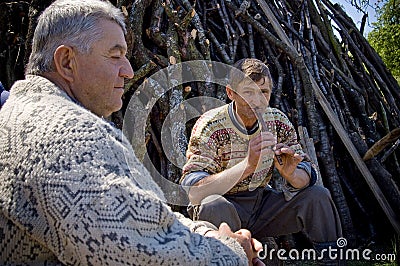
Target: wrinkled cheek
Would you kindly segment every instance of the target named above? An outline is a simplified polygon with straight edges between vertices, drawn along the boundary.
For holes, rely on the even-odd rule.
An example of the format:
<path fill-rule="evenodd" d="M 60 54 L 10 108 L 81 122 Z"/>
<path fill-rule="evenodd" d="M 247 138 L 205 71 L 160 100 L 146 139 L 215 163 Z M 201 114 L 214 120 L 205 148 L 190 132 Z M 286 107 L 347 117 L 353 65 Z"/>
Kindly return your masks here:
<path fill-rule="evenodd" d="M 240 100 L 242 100 L 240 104 L 242 106 L 246 108 L 250 108 L 251 103 L 251 99 L 247 99 L 243 98 Z"/>

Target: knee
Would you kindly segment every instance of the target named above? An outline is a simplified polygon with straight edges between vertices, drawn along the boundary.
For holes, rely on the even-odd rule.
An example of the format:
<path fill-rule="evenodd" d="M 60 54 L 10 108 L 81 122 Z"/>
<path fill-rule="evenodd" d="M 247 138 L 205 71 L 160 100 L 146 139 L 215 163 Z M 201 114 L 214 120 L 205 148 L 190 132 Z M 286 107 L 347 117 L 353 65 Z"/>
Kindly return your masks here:
<path fill-rule="evenodd" d="M 200 205 L 203 210 L 215 210 L 222 209 L 231 208 L 233 207 L 231 203 L 226 199 L 222 196 L 218 195 L 210 195 L 202 200 Z"/>
<path fill-rule="evenodd" d="M 305 194 L 306 194 L 308 199 L 313 200 L 323 201 L 327 200 L 330 201 L 331 199 L 331 195 L 328 189 L 322 186 L 316 185 L 309 187 L 304 190 Z"/>
<path fill-rule="evenodd" d="M 218 227 L 222 222 L 225 222 L 231 227 L 232 231 L 240 230 L 241 224 L 240 218 L 234 205 L 222 196 L 214 196 L 212 197 L 208 197 L 204 199 L 201 203 L 198 213 L 198 219 L 208 221 Z"/>

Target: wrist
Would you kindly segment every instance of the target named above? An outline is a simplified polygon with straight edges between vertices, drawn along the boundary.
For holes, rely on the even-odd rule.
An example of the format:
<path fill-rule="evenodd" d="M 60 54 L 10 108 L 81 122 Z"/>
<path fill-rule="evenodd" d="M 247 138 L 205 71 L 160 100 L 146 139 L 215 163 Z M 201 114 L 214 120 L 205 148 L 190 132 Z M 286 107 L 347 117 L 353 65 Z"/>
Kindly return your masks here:
<path fill-rule="evenodd" d="M 297 169 L 295 168 L 293 171 L 289 172 L 287 171 L 280 173 L 283 178 L 287 181 L 290 182 L 296 179 L 297 174 L 296 173 Z"/>
<path fill-rule="evenodd" d="M 286 180 L 289 183 L 294 187 L 299 189 L 302 188 L 303 188 L 309 184 L 310 179 L 307 173 L 302 169 L 296 168 L 291 174 L 285 177 L 286 176 L 283 176 Z"/>

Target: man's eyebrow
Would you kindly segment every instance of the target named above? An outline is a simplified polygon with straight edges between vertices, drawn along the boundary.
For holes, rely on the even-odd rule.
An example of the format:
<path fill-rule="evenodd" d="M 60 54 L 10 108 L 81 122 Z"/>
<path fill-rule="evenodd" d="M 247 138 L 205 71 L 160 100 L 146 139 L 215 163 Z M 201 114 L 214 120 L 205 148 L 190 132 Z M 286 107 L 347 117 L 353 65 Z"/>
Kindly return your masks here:
<path fill-rule="evenodd" d="M 124 53 L 128 50 L 127 49 L 125 46 L 118 44 L 115 45 L 109 49 L 109 52 L 117 51 L 116 50 L 121 52 Z"/>
<path fill-rule="evenodd" d="M 252 91 L 257 90 L 257 87 L 253 86 L 246 86 L 242 87 L 242 90 L 251 90 Z"/>
<path fill-rule="evenodd" d="M 258 87 L 250 86 L 245 86 L 241 88 L 243 89 L 241 90 L 246 90 L 257 91 L 261 91 L 263 93 L 269 93 L 270 91 L 269 87 L 268 89 L 261 89 L 257 86 Z"/>

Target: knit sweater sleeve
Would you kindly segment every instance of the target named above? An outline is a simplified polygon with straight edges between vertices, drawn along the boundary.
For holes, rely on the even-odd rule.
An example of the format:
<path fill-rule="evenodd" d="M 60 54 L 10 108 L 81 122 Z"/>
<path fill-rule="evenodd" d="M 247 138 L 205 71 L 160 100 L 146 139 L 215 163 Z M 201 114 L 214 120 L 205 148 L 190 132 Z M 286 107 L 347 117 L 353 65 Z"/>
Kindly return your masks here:
<path fill-rule="evenodd" d="M 1 157 L 0 163 L 7 166 L 1 175 L 5 182 L 1 187 L 1 202 L 2 214 L 28 236 L 31 242 L 38 243 L 50 251 L 61 262 L 68 265 L 247 265 L 245 253 L 238 243 L 232 239 L 218 239 L 205 237 L 195 231 L 202 232 L 208 224 L 197 224 L 172 211 L 165 202 L 161 191 L 148 172 L 137 159 L 128 141 L 122 136 L 122 132 L 113 128 L 104 121 L 87 112 L 75 107 L 60 108 L 60 99 L 48 97 L 39 108 L 26 107 L 23 111 L 14 113 L 19 119 L 14 119 L 12 113 L 7 120 L 19 122 L 10 126 L 10 130 L 20 131 L 9 136 L 10 144 L 13 143 L 13 150 L 6 150 L 8 157 Z M 19 102 L 14 106 L 22 106 Z"/>
<path fill-rule="evenodd" d="M 72 169 L 63 175 L 63 186 L 69 190 L 77 190 L 73 200 L 69 201 L 74 206 L 64 206 L 77 210 L 66 215 L 65 219 L 61 219 L 60 230 L 60 237 L 64 238 L 59 243 L 65 243 L 64 250 L 60 249 L 60 257 L 63 262 L 85 264 L 112 264 L 159 265 L 188 264 L 206 265 L 231 263 L 233 265 L 246 263 L 243 252 L 235 241 L 227 239 L 219 239 L 206 238 L 193 232 L 190 228 L 198 230 L 202 227 L 196 227 L 188 220 L 175 213 L 163 202 L 162 193 L 158 187 L 152 180 L 146 169 L 138 162 L 128 144 L 118 140 L 118 136 L 111 139 L 109 129 L 101 129 L 97 141 L 91 141 L 98 133 L 92 132 L 90 137 L 83 140 L 79 143 L 79 153 L 84 154 L 90 154 L 93 150 L 97 150 L 96 154 L 83 165 L 76 164 L 76 174 L 84 169 L 85 175 L 81 174 L 79 179 L 71 177 Z M 57 201 L 60 197 L 59 190 L 50 189 L 46 194 L 49 209 L 53 211 L 60 205 Z M 65 154 L 66 158 L 73 157 L 75 151 L 71 150 L 71 154 Z M 57 181 L 57 186 L 62 185 Z"/>
<path fill-rule="evenodd" d="M 123 178 L 119 180 L 114 179 L 113 184 L 96 199 L 88 209 L 81 213 L 81 217 L 77 217 L 73 223 L 65 225 L 65 249 L 67 256 L 62 255 L 62 261 L 67 263 L 101 265 L 107 264 L 160 265 L 189 265 L 194 263 L 198 265 L 217 265 L 222 264 L 245 265 L 246 261 L 240 245 L 232 239 L 219 239 L 207 238 L 192 231 L 204 229 L 205 225 L 196 225 L 191 221 L 178 214 L 174 214 L 163 202 L 147 193 L 142 193 L 127 179 Z"/>

